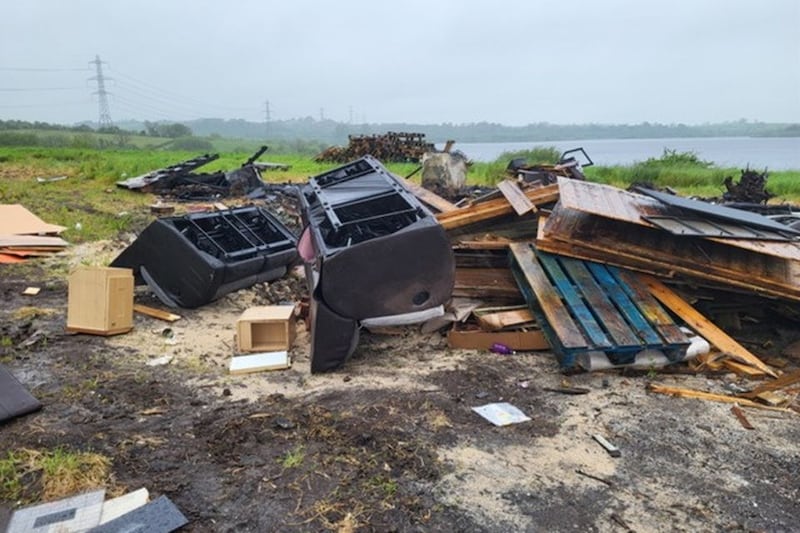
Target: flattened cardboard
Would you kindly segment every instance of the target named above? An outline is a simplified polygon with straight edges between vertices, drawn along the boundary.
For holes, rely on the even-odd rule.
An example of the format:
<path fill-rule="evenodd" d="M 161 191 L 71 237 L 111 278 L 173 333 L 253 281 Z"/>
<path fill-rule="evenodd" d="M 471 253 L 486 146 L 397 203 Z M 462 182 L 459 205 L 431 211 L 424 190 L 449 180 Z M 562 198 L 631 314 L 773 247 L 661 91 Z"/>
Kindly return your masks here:
<path fill-rule="evenodd" d="M 34 235 L 57 234 L 65 230 L 65 227 L 46 223 L 34 214 L 29 211 L 23 206 L 19 204 L 6 204 L 0 206 L 0 234 L 23 235 Z"/>

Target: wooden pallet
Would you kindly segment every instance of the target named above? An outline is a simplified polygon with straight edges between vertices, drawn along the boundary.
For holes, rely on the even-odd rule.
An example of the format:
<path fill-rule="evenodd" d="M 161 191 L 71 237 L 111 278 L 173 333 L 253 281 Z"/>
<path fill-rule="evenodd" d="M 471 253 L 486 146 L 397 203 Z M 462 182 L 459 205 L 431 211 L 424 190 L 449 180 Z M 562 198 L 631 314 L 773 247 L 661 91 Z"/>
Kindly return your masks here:
<path fill-rule="evenodd" d="M 689 340 L 634 273 L 597 263 L 536 251 L 532 244 L 516 243 L 511 245 L 512 272 L 530 308 L 539 318 L 545 334 L 564 368 L 576 366 L 576 354 L 599 351 L 604 352 L 614 364 L 624 364 L 632 362 L 636 354 L 645 349 L 661 349 L 671 360 L 679 360 L 684 356 Z"/>

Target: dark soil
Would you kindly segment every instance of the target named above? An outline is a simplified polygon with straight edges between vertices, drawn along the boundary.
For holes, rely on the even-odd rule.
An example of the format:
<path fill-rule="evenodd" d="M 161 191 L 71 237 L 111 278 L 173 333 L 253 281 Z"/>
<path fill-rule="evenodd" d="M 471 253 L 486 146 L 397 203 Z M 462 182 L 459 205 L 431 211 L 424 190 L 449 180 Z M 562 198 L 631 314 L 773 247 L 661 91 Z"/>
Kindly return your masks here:
<path fill-rule="evenodd" d="M 404 335 L 389 338 L 365 335 L 354 360 L 340 372 L 322 379 L 339 383 L 335 390 L 291 396 L 267 393 L 252 401 L 235 400 L 229 389 L 238 384 L 216 380 L 201 386 L 179 366 L 146 366 L 130 360 L 130 353 L 100 337 L 64 334 L 67 284 L 30 263 L 4 271 L 0 283 L 2 310 L 0 359 L 45 404 L 43 410 L 0 426 L 0 450 L 63 448 L 101 453 L 113 459 L 113 490 L 118 493 L 146 486 L 152 498 L 165 493 L 190 520 L 187 531 L 510 531 L 616 531 L 652 522 L 652 530 L 690 530 L 791 531 L 800 528 L 800 458 L 796 446 L 800 433 L 796 418 L 755 419 L 760 431 L 746 433 L 727 412 L 729 407 L 644 394 L 644 376 L 596 375 L 570 376 L 573 385 L 589 387 L 593 393 L 576 399 L 546 391 L 564 379 L 550 356 L 534 355 L 499 356 L 492 354 L 472 357 L 452 367 L 430 371 L 415 391 L 367 386 L 350 381 L 394 360 L 399 374 L 447 353 L 425 353 L 429 342 Z M 455 462 L 444 459 L 443 451 L 467 445 L 527 474 L 485 491 L 488 498 L 519 518 L 518 522 L 458 503 L 461 479 L 466 493 L 470 474 Z M 529 464 L 541 450 L 577 450 L 598 462 L 582 463 L 588 470 L 612 463 L 586 435 L 600 428 L 625 451 L 606 483 L 577 475 L 566 454 L 545 472 Z M 496 429 L 471 411 L 473 406 L 498 401 L 510 402 L 531 416 L 530 422 Z M 24 502 L 38 501 L 38 484 L 32 481 L 23 491 Z M 45 287 L 34 299 L 20 294 L 29 284 Z M 721 482 L 721 475 L 743 480 L 739 489 Z M 520 459 L 507 454 L 513 447 L 529 454 Z"/>

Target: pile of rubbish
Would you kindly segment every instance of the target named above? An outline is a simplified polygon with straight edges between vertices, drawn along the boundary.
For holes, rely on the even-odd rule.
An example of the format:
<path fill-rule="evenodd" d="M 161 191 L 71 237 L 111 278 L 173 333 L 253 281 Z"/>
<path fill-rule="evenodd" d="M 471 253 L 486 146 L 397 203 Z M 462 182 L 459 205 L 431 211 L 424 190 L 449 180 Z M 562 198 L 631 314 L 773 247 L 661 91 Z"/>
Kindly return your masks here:
<path fill-rule="evenodd" d="M 368 155 L 385 162 L 407 162 L 418 163 L 426 152 L 435 152 L 434 144 L 425 141 L 425 133 L 389 132 L 381 135 L 348 135 L 349 143 L 347 147 L 332 146 L 316 156 L 315 160 L 319 162 L 325 162 L 344 163 Z"/>
<path fill-rule="evenodd" d="M 142 175 L 117 182 L 117 187 L 153 193 L 179 200 L 214 200 L 229 197 L 245 196 L 262 189 L 265 184 L 260 175 L 260 170 L 275 169 L 286 170 L 288 166 L 275 163 L 257 162 L 258 158 L 267 151 L 268 146 L 262 146 L 259 150 L 244 162 L 239 168 L 228 171 L 219 171 L 211 173 L 200 173 L 194 172 L 199 168 L 219 158 L 219 154 L 205 154 L 165 168 L 155 170 Z"/>

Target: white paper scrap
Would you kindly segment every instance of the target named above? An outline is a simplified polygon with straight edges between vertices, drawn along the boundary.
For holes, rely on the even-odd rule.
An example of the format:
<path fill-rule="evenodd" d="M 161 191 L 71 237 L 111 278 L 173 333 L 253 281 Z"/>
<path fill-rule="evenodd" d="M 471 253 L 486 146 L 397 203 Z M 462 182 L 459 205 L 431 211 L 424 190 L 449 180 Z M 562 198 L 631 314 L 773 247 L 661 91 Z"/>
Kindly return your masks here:
<path fill-rule="evenodd" d="M 471 409 L 492 423 L 497 426 L 504 426 L 512 424 L 532 420 L 516 407 L 505 402 L 494 403 L 472 408 Z"/>

